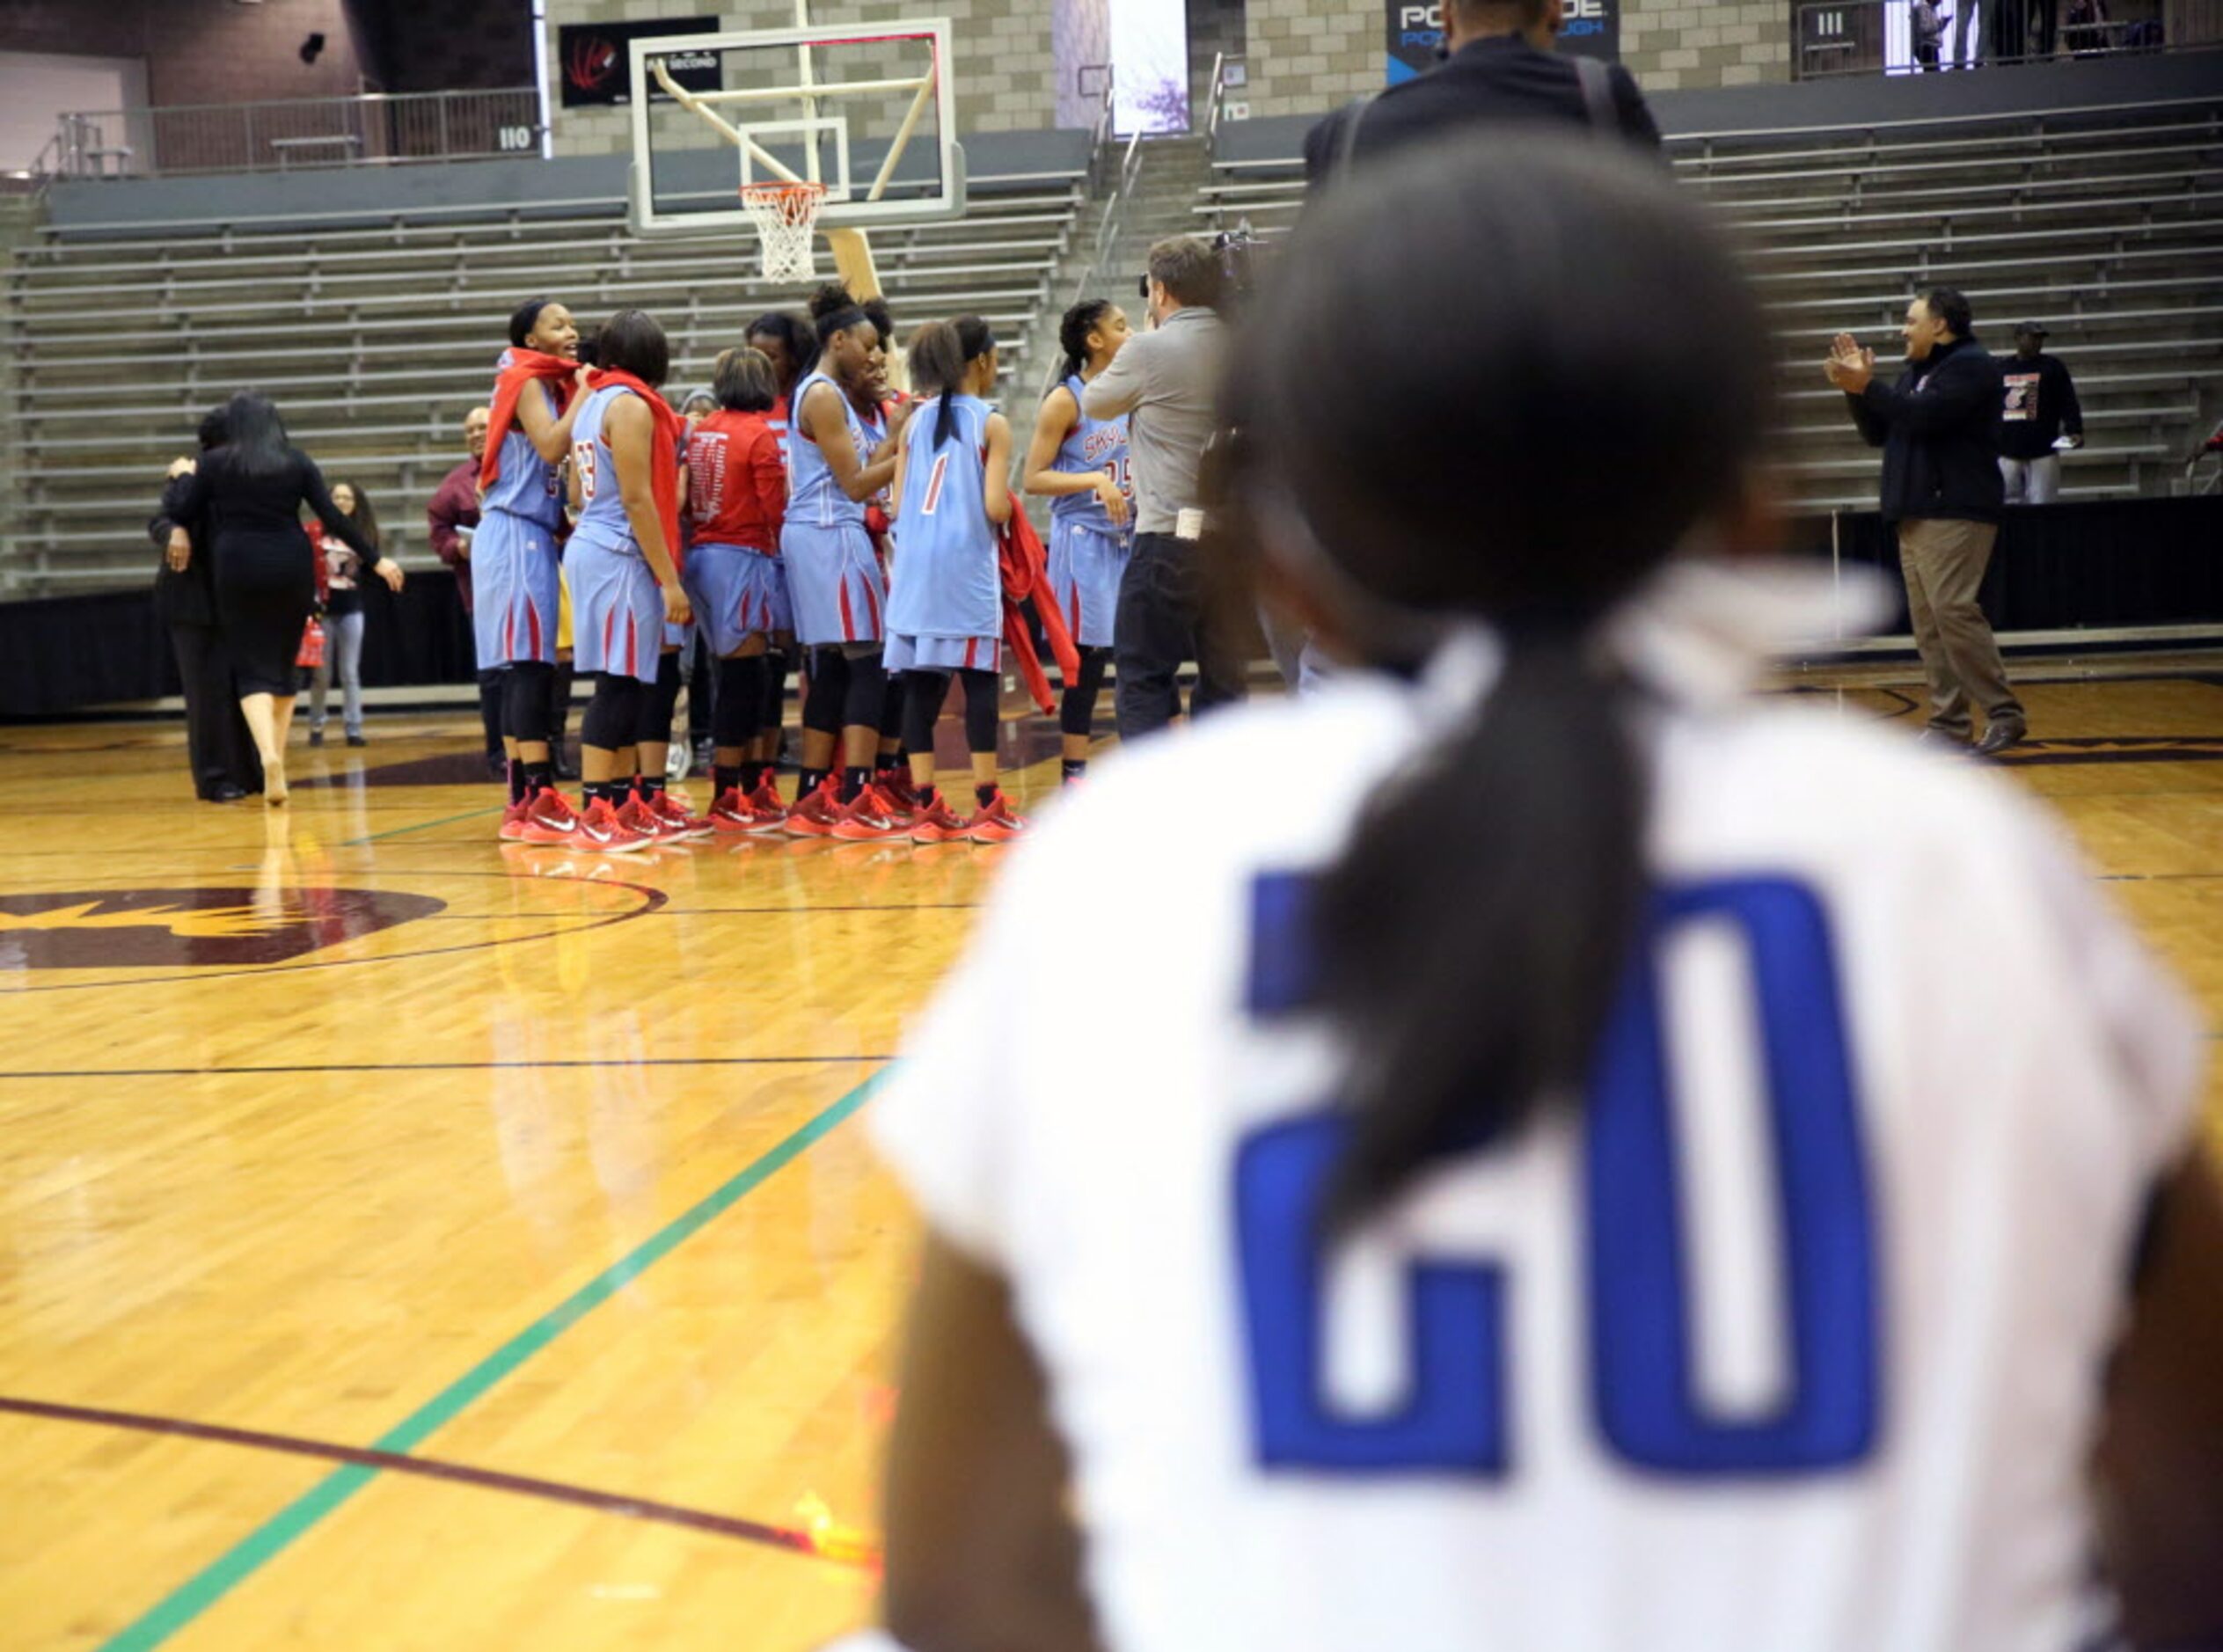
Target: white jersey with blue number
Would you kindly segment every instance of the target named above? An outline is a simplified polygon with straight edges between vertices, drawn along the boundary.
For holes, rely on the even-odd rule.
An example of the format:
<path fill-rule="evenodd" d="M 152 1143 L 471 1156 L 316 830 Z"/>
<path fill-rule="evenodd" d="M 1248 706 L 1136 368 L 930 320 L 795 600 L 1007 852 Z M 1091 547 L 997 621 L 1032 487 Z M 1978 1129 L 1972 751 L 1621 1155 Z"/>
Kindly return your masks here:
<path fill-rule="evenodd" d="M 581 482 L 581 509 L 573 530 L 572 542 L 638 556 L 641 554 L 622 499 L 614 461 L 604 428 L 608 411 L 617 398 L 635 393 L 619 385 L 608 385 L 589 392 L 575 415 L 572 435 L 572 462 Z"/>
<path fill-rule="evenodd" d="M 897 552 L 891 577 L 887 614 L 888 631 L 916 638 L 997 638 L 1002 628 L 1002 597 L 996 533 L 987 515 L 985 488 L 987 425 L 993 410 L 986 401 L 968 395 L 950 398 L 950 439 L 938 446 L 934 440 L 942 409 L 939 398 L 923 401 L 903 432 L 903 487 L 895 519 Z"/>
<path fill-rule="evenodd" d="M 1455 642 L 1419 685 L 1350 673 L 1315 696 L 1233 711 L 1115 758 L 1013 855 L 982 927 L 874 1107 L 876 1134 L 940 1235 L 1007 1277 L 1074 1458 L 1090 1587 L 1112 1652 L 2072 1652 L 2083 1623 L 2091 1535 L 2083 1473 L 2102 1363 L 2126 1296 L 2134 1229 L 2154 1182 L 2191 1143 L 2200 1045 L 2196 1022 L 2034 804 L 2007 782 L 1833 713 L 1743 698 L 1753 576 L 1685 568 L 1621 627 L 1624 653 L 1664 706 L 1648 728 L 1653 914 L 1585 1098 L 1505 1147 L 1444 1162 L 1324 1260 L 1313 1214 L 1339 1142 L 1335 1050 L 1308 1011 L 1304 900 L 1388 771 L 1469 704 L 1492 666 L 1487 638 Z M 1080 993 L 1042 957 L 1047 933 L 1088 935 L 1097 990 Z M 1259 808 L 1255 776 L 1296 771 L 1318 780 L 1304 808 Z M 1179 838 L 1137 838 L 1133 822 L 1181 799 Z"/>

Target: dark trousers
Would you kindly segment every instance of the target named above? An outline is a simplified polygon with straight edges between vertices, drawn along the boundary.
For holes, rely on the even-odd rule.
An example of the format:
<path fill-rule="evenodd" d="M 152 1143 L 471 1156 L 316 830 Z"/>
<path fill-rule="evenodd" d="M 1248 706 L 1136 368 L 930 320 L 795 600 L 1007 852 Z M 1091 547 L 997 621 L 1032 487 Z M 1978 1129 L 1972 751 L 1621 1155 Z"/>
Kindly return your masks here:
<path fill-rule="evenodd" d="M 1245 662 L 1238 629 L 1208 596 L 1197 543 L 1163 534 L 1137 534 L 1122 581 L 1115 618 L 1115 710 L 1118 733 L 1124 742 L 1159 731 L 1181 712 L 1175 676 L 1184 660 L 1196 660 L 1199 676 L 1189 707 L 1192 717 L 1246 697 Z"/>
<path fill-rule="evenodd" d="M 230 784 L 249 793 L 260 793 L 263 784 L 260 764 L 242 713 L 231 666 L 218 626 L 174 622 L 170 628 L 186 705 L 188 757 L 198 797 L 213 800 L 220 787 Z"/>

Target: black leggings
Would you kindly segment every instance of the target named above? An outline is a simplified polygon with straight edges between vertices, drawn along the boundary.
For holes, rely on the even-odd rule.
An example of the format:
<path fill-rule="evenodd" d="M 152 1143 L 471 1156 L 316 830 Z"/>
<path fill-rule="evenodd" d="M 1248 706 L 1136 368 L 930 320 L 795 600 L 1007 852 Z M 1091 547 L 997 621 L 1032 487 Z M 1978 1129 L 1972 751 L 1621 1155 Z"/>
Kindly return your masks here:
<path fill-rule="evenodd" d="M 964 720 L 968 750 L 974 755 L 992 754 L 998 748 L 999 690 L 995 673 L 985 670 L 916 669 L 905 672 L 906 709 L 903 742 L 912 753 L 927 753 L 932 750 L 934 727 L 947 695 L 950 677 L 954 675 L 965 685 Z"/>
<path fill-rule="evenodd" d="M 680 654 L 674 651 L 660 654 L 656 683 L 644 687 L 641 722 L 635 737 L 638 743 L 669 744 L 677 700 L 683 683 Z"/>
<path fill-rule="evenodd" d="M 1079 673 L 1064 690 L 1059 710 L 1060 730 L 1065 735 L 1086 736 L 1092 733 L 1093 714 L 1113 651 L 1107 646 L 1079 647 Z"/>
<path fill-rule="evenodd" d="M 549 741 L 554 666 L 537 662 L 517 662 L 505 668 L 504 702 L 504 732 L 510 739 L 538 744 Z"/>
<path fill-rule="evenodd" d="M 718 682 L 715 693 L 713 739 L 716 748 L 730 749 L 745 747 L 760 732 L 765 699 L 766 667 L 771 656 L 763 655 L 721 659 L 718 663 Z"/>
<path fill-rule="evenodd" d="M 810 684 L 804 708 L 804 727 L 823 734 L 857 726 L 879 728 L 888 679 L 879 650 L 851 658 L 837 645 L 814 648 L 810 657 Z"/>
<path fill-rule="evenodd" d="M 629 675 L 604 671 L 597 676 L 595 689 L 581 721 L 581 740 L 584 746 L 614 752 L 636 744 L 643 714 L 642 705 L 649 695 L 649 686 Z"/>

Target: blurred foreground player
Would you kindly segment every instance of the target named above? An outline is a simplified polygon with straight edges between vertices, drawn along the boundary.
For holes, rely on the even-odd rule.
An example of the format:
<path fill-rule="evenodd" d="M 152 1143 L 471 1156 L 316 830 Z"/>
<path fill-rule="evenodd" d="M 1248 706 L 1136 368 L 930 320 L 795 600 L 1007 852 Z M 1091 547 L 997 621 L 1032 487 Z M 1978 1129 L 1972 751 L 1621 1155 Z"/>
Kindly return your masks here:
<path fill-rule="evenodd" d="M 1744 695 L 1769 639 L 1832 618 L 1809 576 L 1737 559 L 1773 541 L 1759 462 L 1770 349 L 1720 350 L 1759 306 L 1700 208 L 1612 155 L 1497 139 L 1460 143 L 1320 206 L 1298 231 L 1233 363 L 1233 522 L 1347 671 L 1316 696 L 1232 713 L 1108 764 L 1017 853 L 978 937 L 873 1111 L 877 1133 L 930 1223 L 888 1474 L 885 1615 L 915 1651 L 1315 1652 L 2064 1652 L 2083 1644 L 2096 1536 L 2140 1646 L 2212 1646 L 2223 1630 L 2222 1217 L 2194 1136 L 2199 1030 L 2037 808 L 2007 786 L 1851 721 Z M 1042 945 L 1060 931 L 1119 961 L 1079 993 Z M 1293 351 L 1358 314 L 1379 329 L 1378 351 Z M 1259 809 L 1257 775 L 1313 775 L 1306 808 Z M 1177 836 L 1134 830 L 1179 798 Z"/>

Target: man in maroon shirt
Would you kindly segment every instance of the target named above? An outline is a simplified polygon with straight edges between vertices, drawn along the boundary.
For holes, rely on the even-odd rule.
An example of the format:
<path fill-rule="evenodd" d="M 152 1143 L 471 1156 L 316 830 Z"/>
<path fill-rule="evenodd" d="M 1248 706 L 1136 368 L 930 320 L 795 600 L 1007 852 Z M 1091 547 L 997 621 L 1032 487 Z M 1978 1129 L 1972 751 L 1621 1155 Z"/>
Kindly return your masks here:
<path fill-rule="evenodd" d="M 470 563 L 471 541 L 480 517 L 478 482 L 491 419 L 490 409 L 479 406 L 465 414 L 463 428 L 469 458 L 457 465 L 442 480 L 428 505 L 428 537 L 435 554 L 453 572 L 463 608 L 468 615 L 474 604 Z M 501 669 L 498 667 L 480 669 L 476 676 L 489 767 L 498 777 L 503 771 L 504 751 L 501 735 Z"/>

